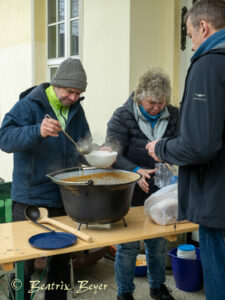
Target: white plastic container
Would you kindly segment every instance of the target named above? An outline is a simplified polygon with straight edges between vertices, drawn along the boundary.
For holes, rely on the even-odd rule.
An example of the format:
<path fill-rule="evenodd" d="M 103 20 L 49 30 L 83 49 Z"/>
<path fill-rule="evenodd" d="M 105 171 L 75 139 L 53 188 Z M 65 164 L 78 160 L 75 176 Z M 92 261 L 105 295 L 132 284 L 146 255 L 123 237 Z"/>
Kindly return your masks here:
<path fill-rule="evenodd" d="M 187 259 L 196 259 L 196 249 L 194 245 L 188 244 L 182 244 L 177 247 L 177 257 Z"/>

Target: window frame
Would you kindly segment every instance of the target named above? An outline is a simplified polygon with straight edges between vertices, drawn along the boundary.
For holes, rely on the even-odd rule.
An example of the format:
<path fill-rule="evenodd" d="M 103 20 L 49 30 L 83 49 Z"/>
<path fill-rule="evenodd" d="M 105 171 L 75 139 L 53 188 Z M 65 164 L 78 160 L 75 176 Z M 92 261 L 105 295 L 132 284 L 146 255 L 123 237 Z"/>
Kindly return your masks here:
<path fill-rule="evenodd" d="M 60 21 L 53 23 L 52 22 L 50 26 L 57 25 L 63 23 L 65 24 L 64 28 L 65 32 L 65 42 L 64 57 L 54 58 L 48 58 L 48 44 L 49 40 L 48 39 L 48 30 L 49 26 L 48 21 L 48 0 L 46 2 L 46 38 L 47 44 L 46 42 L 47 64 L 47 80 L 50 81 L 51 79 L 51 69 L 53 68 L 57 68 L 63 60 L 64 60 L 69 57 L 81 59 L 82 55 L 82 51 L 83 47 L 82 48 L 83 40 L 82 38 L 83 34 L 83 9 L 84 5 L 83 0 L 78 0 L 79 2 L 79 13 L 78 17 L 74 18 L 71 17 L 71 0 L 64 0 L 65 8 L 65 15 L 64 22 Z M 72 56 L 70 55 L 71 43 L 71 28 L 70 30 L 71 21 L 75 19 L 78 19 L 79 28 L 78 51 L 78 55 L 74 55 Z M 58 26 L 56 26 L 56 56 L 58 53 Z M 58 6 L 57 4 L 56 6 L 56 12 L 58 15 Z M 56 0 L 58 5 L 58 1 L 60 0 Z"/>

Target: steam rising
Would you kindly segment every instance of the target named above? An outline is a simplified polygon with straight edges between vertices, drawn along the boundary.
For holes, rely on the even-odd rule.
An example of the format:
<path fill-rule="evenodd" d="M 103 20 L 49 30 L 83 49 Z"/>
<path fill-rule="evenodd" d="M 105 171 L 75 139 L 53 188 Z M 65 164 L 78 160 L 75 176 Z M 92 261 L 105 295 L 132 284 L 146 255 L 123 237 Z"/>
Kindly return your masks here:
<path fill-rule="evenodd" d="M 105 143 L 101 144 L 103 145 L 98 145 L 97 143 L 93 143 L 93 140 L 91 136 L 89 135 L 84 138 L 79 140 L 78 142 L 78 146 L 84 149 L 86 149 L 90 151 L 90 152 L 99 150 L 100 147 L 106 146 L 111 148 L 113 152 L 114 151 L 120 153 L 122 152 L 122 147 L 118 141 L 113 138 L 111 138 L 107 137 Z"/>

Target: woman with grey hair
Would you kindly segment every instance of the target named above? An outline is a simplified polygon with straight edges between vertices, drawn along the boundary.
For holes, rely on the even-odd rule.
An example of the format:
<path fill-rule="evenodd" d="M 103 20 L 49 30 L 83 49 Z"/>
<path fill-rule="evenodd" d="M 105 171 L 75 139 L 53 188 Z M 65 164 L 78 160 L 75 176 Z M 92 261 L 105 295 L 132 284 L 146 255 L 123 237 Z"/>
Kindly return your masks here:
<path fill-rule="evenodd" d="M 152 68 L 140 77 L 137 87 L 123 106 L 116 110 L 108 123 L 106 145 L 120 149 L 117 161 L 113 166 L 115 168 L 141 173 L 142 177 L 138 182 L 135 187 L 132 199 L 132 206 L 143 206 L 145 199 L 158 189 L 154 184 L 152 175 L 155 171 L 155 161 L 149 156 L 145 147 L 148 142 L 165 137 L 173 137 L 178 135 L 178 109 L 170 104 L 171 98 L 171 88 L 169 76 L 158 68 Z M 153 299 L 163 299 L 172 300 L 173 298 L 165 285 L 165 266 L 166 240 L 162 238 L 157 238 L 144 241 L 147 265 L 148 269 L 147 273 L 150 286 L 150 294 Z M 117 245 L 115 264 L 115 272 L 118 289 L 118 294 L 117 299 L 134 299 L 133 294 L 135 287 L 133 281 L 136 262 L 136 258 L 140 250 L 140 241 Z"/>

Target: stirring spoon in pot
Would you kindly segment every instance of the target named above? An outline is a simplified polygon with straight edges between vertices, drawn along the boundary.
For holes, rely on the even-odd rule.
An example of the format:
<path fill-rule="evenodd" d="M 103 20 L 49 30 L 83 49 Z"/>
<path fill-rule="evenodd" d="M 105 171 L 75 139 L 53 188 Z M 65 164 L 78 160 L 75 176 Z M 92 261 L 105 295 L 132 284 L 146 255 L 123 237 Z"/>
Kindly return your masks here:
<path fill-rule="evenodd" d="M 38 208 L 34 206 L 27 206 L 25 209 L 24 213 L 26 218 L 39 226 L 44 228 L 53 233 L 56 231 L 54 230 L 53 230 L 46 226 L 36 221 L 40 218 L 40 212 Z"/>

